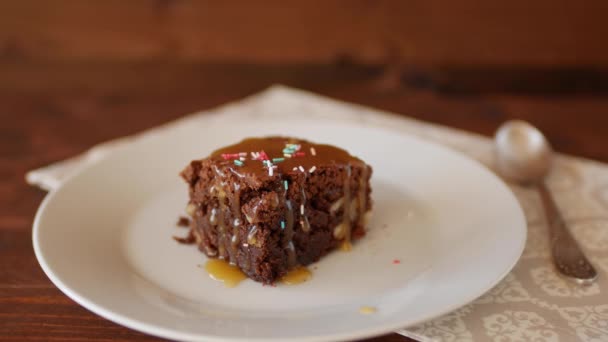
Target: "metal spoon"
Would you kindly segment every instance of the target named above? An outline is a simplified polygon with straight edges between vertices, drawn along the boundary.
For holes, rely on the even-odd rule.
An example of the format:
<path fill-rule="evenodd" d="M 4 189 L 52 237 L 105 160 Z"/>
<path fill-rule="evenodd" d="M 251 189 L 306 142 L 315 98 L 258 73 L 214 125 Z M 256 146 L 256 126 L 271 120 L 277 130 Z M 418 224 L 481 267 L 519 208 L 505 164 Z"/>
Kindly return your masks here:
<path fill-rule="evenodd" d="M 517 120 L 507 122 L 500 127 L 495 135 L 496 155 L 498 170 L 506 178 L 528 185 L 533 185 L 537 187 L 544 206 L 549 228 L 550 242 L 554 265 L 561 274 L 579 284 L 591 284 L 597 277 L 597 272 L 590 263 L 569 231 L 557 207 L 544 182 L 545 176 L 549 173 L 552 162 L 552 150 L 549 144 L 541 132 L 533 126 L 526 122 Z"/>

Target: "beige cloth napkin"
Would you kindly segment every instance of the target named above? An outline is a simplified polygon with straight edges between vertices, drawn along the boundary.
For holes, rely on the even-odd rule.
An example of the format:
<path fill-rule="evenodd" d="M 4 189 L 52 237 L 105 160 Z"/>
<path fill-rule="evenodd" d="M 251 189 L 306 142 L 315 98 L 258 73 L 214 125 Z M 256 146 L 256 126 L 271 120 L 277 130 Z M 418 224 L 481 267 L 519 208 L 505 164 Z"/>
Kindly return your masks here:
<path fill-rule="evenodd" d="M 598 282 L 586 287 L 573 285 L 558 277 L 551 266 L 545 222 L 540 201 L 535 191 L 510 184 L 525 211 L 528 224 L 528 239 L 523 255 L 511 273 L 494 288 L 473 302 L 451 313 L 423 324 L 398 331 L 398 333 L 424 341 L 608 341 L 608 165 L 573 157 L 559 156 L 548 183 L 565 218 L 574 234 L 600 273 Z M 467 132 L 422 122 L 352 104 L 337 101 L 302 91 L 280 86 L 275 86 L 254 96 L 211 110 L 194 114 L 135 136 L 113 141 L 97 146 L 87 153 L 28 173 L 27 181 L 44 189 L 51 190 L 61 185 L 63 179 L 87 164 L 143 136 L 157 134 L 194 122 L 203 115 L 215 115 L 234 118 L 245 115 L 273 116 L 280 117 L 289 114 L 289 108 L 304 107 L 309 115 L 321 118 L 361 120 L 370 124 L 384 126 L 449 146 L 462 152 L 492 168 L 492 142 L 489 138 Z"/>

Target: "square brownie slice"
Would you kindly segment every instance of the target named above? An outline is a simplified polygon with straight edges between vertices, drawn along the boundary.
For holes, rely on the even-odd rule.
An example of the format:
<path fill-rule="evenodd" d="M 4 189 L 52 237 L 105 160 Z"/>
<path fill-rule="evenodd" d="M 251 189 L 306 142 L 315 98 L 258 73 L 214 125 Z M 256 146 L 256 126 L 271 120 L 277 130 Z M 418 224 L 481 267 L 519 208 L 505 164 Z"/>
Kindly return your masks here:
<path fill-rule="evenodd" d="M 189 186 L 190 200 L 186 210 L 191 217 L 191 232 L 200 250 L 209 257 L 223 259 L 237 266 L 250 278 L 263 283 L 272 283 L 293 268 L 310 264 L 337 247 L 347 250 L 351 248 L 351 241 L 365 234 L 366 215 L 371 209 L 369 181 L 373 170 L 367 164 L 343 150 L 329 145 L 315 144 L 304 140 L 286 137 L 269 137 L 265 138 L 251 138 L 213 152 L 208 158 L 193 161 L 180 173 Z"/>

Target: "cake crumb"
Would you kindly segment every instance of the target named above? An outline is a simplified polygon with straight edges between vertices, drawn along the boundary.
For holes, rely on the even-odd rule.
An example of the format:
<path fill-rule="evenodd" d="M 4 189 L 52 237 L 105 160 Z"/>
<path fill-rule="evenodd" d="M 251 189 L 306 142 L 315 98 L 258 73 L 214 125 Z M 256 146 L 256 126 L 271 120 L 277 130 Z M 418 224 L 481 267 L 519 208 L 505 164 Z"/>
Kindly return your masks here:
<path fill-rule="evenodd" d="M 188 235 L 186 237 L 182 237 L 174 236 L 173 237 L 174 240 L 181 244 L 193 244 L 196 240 L 192 230 L 190 230 Z"/>
<path fill-rule="evenodd" d="M 359 308 L 359 313 L 367 315 L 368 314 L 372 314 L 376 313 L 377 309 L 375 307 L 369 306 L 363 306 Z"/>
<path fill-rule="evenodd" d="M 186 217 L 182 216 L 180 216 L 176 224 L 179 227 L 189 227 L 190 225 L 190 219 Z"/>

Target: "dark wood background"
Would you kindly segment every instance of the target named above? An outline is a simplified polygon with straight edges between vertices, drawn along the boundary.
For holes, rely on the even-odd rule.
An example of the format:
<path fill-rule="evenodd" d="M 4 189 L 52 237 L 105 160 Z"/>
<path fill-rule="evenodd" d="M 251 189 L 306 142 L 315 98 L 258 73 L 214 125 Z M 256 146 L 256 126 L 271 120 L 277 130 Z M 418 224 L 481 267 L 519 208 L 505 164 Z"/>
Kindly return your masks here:
<path fill-rule="evenodd" d="M 200 109 L 209 108 L 257 92 L 277 82 L 426 120 L 491 135 L 500 123 L 511 118 L 524 118 L 543 129 L 558 151 L 608 162 L 608 24 L 608 1 L 572 1 L 496 2 L 467 0 L 456 2 L 416 1 L 349 1 L 299 2 L 283 1 L 243 2 L 168 0 L 107 1 L 45 0 L 0 1 L 0 340 L 142 341 L 155 339 L 113 324 L 81 308 L 54 287 L 40 269 L 32 251 L 31 228 L 34 214 L 45 193 L 23 183 L 25 171 L 80 153 L 99 142 L 143 130 Z M 380 341 L 401 341 L 406 339 L 394 334 L 376 339 Z"/>

